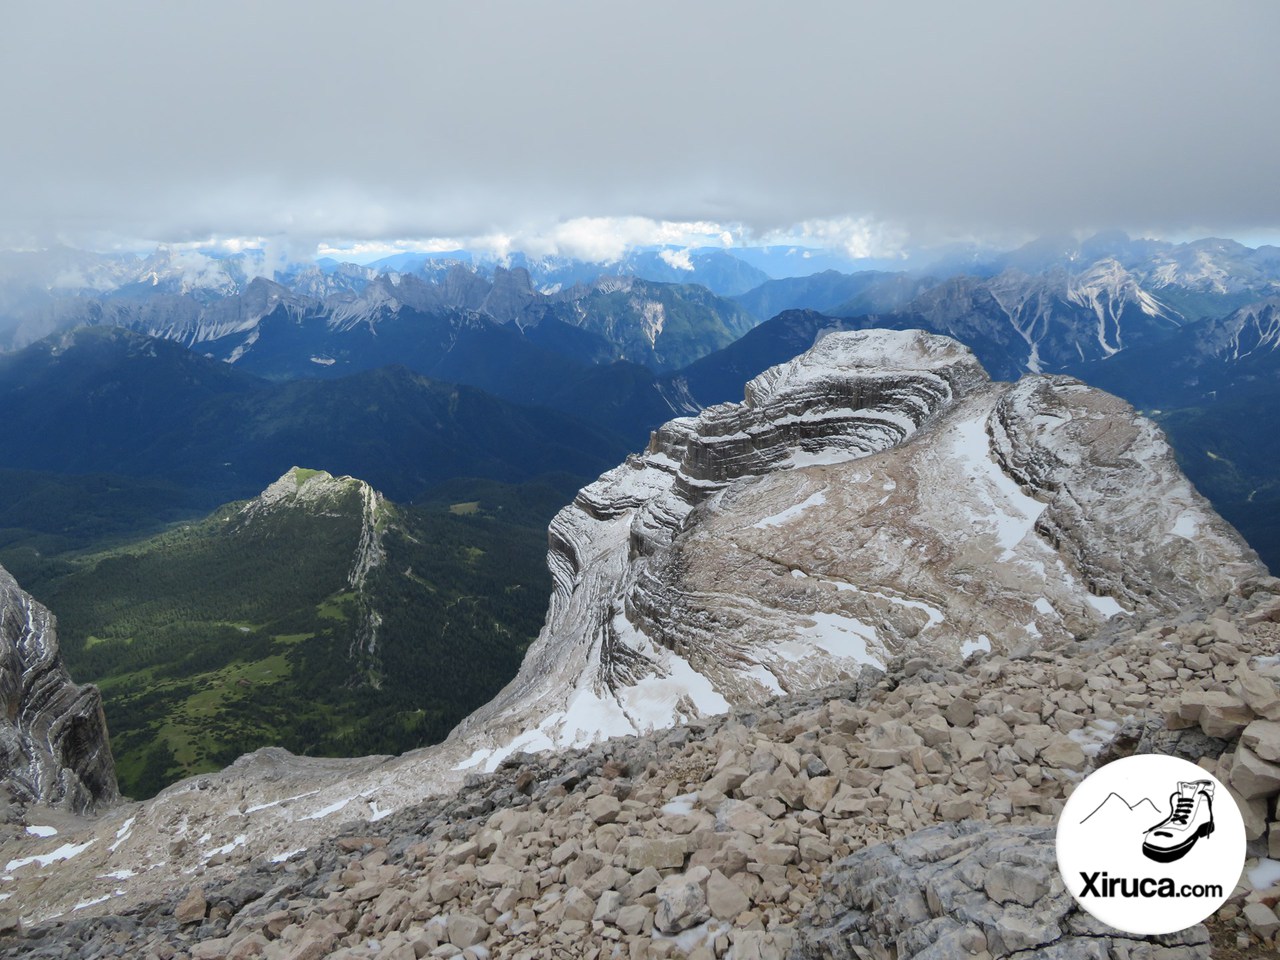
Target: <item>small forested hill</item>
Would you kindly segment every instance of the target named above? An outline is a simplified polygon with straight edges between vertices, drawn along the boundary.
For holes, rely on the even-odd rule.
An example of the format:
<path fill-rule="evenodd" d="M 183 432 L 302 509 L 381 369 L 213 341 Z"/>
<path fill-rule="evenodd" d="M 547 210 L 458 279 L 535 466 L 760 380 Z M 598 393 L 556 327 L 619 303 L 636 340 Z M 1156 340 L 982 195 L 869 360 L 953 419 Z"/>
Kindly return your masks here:
<path fill-rule="evenodd" d="M 133 544 L 46 564 L 31 588 L 58 613 L 64 659 L 74 677 L 101 686 L 122 792 L 140 798 L 185 775 L 220 768 L 246 751 L 277 744 L 298 753 L 331 756 L 398 752 L 441 740 L 459 719 L 489 699 L 517 671 L 524 649 L 541 627 L 550 582 L 545 567 L 546 521 L 560 501 L 560 491 L 455 480 L 429 503 L 415 507 L 390 504 L 360 480 L 295 467 L 253 500 L 229 504 L 207 517 Z"/>

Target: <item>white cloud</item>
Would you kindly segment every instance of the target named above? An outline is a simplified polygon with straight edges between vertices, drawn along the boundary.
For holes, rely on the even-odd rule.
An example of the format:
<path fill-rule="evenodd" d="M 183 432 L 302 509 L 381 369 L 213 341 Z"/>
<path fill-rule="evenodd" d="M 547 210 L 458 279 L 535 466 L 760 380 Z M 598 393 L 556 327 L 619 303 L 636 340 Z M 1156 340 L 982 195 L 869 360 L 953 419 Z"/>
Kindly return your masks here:
<path fill-rule="evenodd" d="M 814 219 L 759 235 L 742 224 L 699 220 L 662 220 L 640 216 L 582 217 L 547 222 L 527 222 L 518 228 L 467 235 L 392 237 L 384 239 L 328 237 L 306 240 L 288 233 L 240 237 L 219 235 L 165 244 L 173 257 L 192 255 L 189 270 L 217 270 L 216 258 L 242 254 L 248 275 L 270 277 L 287 265 L 308 262 L 317 257 L 364 263 L 402 252 L 441 253 L 465 249 L 480 258 L 502 262 L 518 251 L 534 258 L 558 256 L 602 263 L 614 263 L 636 248 L 659 247 L 659 256 L 674 269 L 693 271 L 692 250 L 703 247 L 733 248 L 761 244 L 821 248 L 854 258 L 901 256 L 907 236 L 904 230 L 868 217 Z M 145 256 L 157 241 L 131 241 L 131 247 Z"/>
<path fill-rule="evenodd" d="M 465 248 L 500 261 L 518 250 L 534 258 L 560 256 L 602 263 L 616 262 L 632 250 L 643 247 L 667 247 L 658 255 L 675 269 L 693 270 L 689 254 L 695 248 L 748 246 L 759 243 L 820 247 L 854 258 L 902 256 L 907 237 L 906 230 L 868 217 L 814 219 L 759 235 L 740 223 L 722 223 L 703 220 L 675 221 L 636 216 L 613 217 L 580 217 L 547 224 L 529 224 L 515 230 L 449 240 L 441 249 Z M 419 249 L 428 241 L 414 241 Z"/>
<path fill-rule="evenodd" d="M 659 257 L 670 266 L 675 269 L 687 271 L 692 271 L 694 268 L 692 263 L 689 249 L 677 250 L 665 249 L 659 252 Z"/>
<path fill-rule="evenodd" d="M 394 241 L 398 249 L 445 250 L 464 248 L 493 259 L 502 260 L 519 251 L 535 258 L 559 256 L 604 263 L 616 262 L 633 249 L 649 246 L 678 246 L 687 249 L 702 246 L 731 246 L 744 231 L 741 226 L 699 220 L 689 221 L 658 220 L 640 216 L 601 217 L 574 217 L 555 222 L 527 223 L 519 228 L 463 237 Z M 357 244 L 332 244 L 321 249 L 352 250 Z M 682 269 L 692 269 L 692 264 L 672 263 Z"/>
<path fill-rule="evenodd" d="M 818 246 L 854 259 L 879 258 L 895 258 L 903 256 L 908 237 L 904 229 L 867 217 L 844 217 L 805 220 L 782 233 L 779 238 L 783 243 L 790 239 L 801 239 L 808 246 Z"/>
<path fill-rule="evenodd" d="M 557 254 L 592 261 L 607 262 L 619 260 L 628 250 L 638 247 L 661 245 L 698 246 L 721 242 L 721 238 L 727 231 L 724 225 L 706 221 L 661 221 L 639 216 L 621 217 L 578 217 L 557 224 L 542 236 L 536 231 L 522 238 L 526 250 L 546 249 L 548 254 Z"/>

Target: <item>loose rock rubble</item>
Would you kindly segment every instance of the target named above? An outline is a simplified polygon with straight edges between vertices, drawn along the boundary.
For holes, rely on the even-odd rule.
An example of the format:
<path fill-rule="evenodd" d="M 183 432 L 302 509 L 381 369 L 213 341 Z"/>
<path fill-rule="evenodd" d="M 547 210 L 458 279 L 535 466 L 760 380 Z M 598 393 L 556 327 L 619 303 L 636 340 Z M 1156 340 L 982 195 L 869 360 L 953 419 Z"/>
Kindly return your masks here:
<path fill-rule="evenodd" d="M 1104 635 L 1015 658 L 980 656 L 955 669 L 913 658 L 813 694 L 788 697 L 640 738 L 629 737 L 558 755 L 512 755 L 494 774 L 472 777 L 456 797 L 438 798 L 374 823 L 350 823 L 341 834 L 280 864 L 254 861 L 233 880 L 199 882 L 119 917 L 86 917 L 8 935 L 2 957 L 310 958 L 641 958 L 994 957 L 999 956 L 1192 958 L 1209 955 L 1203 927 L 1163 941 L 1124 937 L 1093 925 L 1063 891 L 1051 850 L 1055 818 L 1074 785 L 1098 764 L 1139 750 L 1188 756 L 1229 784 L 1246 815 L 1251 869 L 1280 850 L 1275 805 L 1280 779 L 1280 580 L 1254 580 L 1217 609 L 1138 629 L 1119 620 Z M 1240 886 L 1219 915 L 1251 949 L 1275 949 L 1279 890 Z M 968 868 L 943 861 L 951 848 L 973 849 Z"/>

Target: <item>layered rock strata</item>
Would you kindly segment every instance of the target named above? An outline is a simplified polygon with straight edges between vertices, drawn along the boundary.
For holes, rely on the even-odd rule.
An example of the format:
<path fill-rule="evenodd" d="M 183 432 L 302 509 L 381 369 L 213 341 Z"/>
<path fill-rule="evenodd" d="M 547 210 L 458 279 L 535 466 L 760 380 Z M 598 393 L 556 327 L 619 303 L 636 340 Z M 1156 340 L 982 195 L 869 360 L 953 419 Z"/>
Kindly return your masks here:
<path fill-rule="evenodd" d="M 956 661 L 978 649 L 1006 653 L 1040 648 L 1048 641 L 1091 635 L 1117 616 L 1143 619 L 1226 594 L 1237 579 L 1263 571 L 1252 552 L 1183 477 L 1159 429 L 1122 401 L 1067 377 L 1032 376 L 1014 384 L 992 383 L 968 349 L 953 340 L 916 332 L 830 333 L 805 354 L 749 382 L 744 401 L 672 421 L 655 433 L 648 450 L 591 484 L 551 523 L 549 563 L 556 579 L 546 625 L 514 682 L 457 729 L 452 740 L 476 747 L 462 769 L 493 769 L 507 752 L 591 742 L 604 736 L 642 732 L 782 693 L 815 688 L 905 653 Z"/>
<path fill-rule="evenodd" d="M 0 567 L 0 784 L 18 802 L 55 806 L 81 814 L 118 799 L 114 768 L 98 688 L 74 685 L 60 659 L 54 618 L 48 610 L 20 589 L 10 574 Z"/>

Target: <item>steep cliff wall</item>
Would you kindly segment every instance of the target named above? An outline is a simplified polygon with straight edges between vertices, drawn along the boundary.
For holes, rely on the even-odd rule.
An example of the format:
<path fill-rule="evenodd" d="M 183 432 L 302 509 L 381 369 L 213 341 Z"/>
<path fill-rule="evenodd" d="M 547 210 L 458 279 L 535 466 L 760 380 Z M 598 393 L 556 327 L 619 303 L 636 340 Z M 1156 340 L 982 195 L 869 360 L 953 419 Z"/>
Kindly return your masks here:
<path fill-rule="evenodd" d="M 99 692 L 94 686 L 76 686 L 60 660 L 53 615 L 18 587 L 11 575 L 0 567 L 0 780 L 18 800 L 62 807 L 78 813 L 93 810 L 118 798 L 114 769 Z"/>

